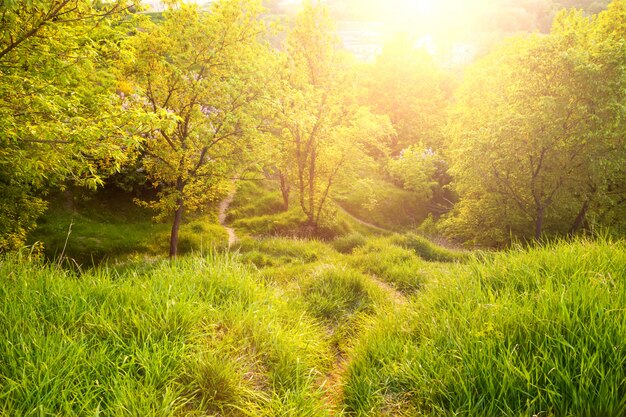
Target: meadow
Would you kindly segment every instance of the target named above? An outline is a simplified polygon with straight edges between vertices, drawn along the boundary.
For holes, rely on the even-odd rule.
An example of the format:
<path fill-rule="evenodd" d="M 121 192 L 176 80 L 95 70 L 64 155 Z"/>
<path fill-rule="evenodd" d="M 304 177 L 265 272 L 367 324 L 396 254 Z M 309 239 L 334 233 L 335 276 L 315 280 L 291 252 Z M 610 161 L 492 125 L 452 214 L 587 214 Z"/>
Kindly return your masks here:
<path fill-rule="evenodd" d="M 234 416 L 617 417 L 626 417 L 626 6 L 626 0 L 463 1 L 459 0 L 217 0 L 213 1 L 65 0 L 6 0 L 0 8 L 0 417 L 89 416 Z"/>
<path fill-rule="evenodd" d="M 245 201 L 256 199 L 264 187 L 249 187 L 236 196 L 229 218 L 240 240 L 228 251 L 215 223 L 204 229 L 187 225 L 182 236 L 195 244 L 188 255 L 166 262 L 137 244 L 133 253 L 117 254 L 100 263 L 82 264 L 26 251 L 1 257 L 0 324 L 4 334 L 0 342 L 0 415 L 255 416 L 623 416 L 626 409 L 626 243 L 599 237 L 515 247 L 503 252 L 465 251 L 441 247 L 414 233 L 374 233 L 348 218 L 334 226 L 336 237 L 318 240 L 258 232 L 287 215 L 275 212 L 271 195 L 253 211 Z M 97 223 L 88 204 L 72 214 L 79 232 L 81 216 Z M 122 216 L 123 209 L 106 214 L 101 210 L 99 227 L 119 228 L 108 216 Z M 55 218 L 60 236 L 62 214 L 53 211 L 38 233 L 48 233 Z M 200 244 L 210 235 L 221 236 L 212 247 Z M 95 226 L 102 245 L 114 245 Z M 66 256 L 71 256 L 74 246 L 66 244 Z M 77 254 L 89 255 L 83 245 Z"/>

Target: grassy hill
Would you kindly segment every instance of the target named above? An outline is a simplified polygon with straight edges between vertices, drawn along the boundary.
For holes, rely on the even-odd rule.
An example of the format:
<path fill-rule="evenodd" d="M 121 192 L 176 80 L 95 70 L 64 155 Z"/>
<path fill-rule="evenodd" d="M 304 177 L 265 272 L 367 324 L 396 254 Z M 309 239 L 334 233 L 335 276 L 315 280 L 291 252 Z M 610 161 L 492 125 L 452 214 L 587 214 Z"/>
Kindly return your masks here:
<path fill-rule="evenodd" d="M 153 212 L 148 209 L 140 207 L 133 202 L 134 195 L 113 187 L 95 192 L 76 190 L 52 195 L 49 199 L 49 209 L 38 222 L 38 227 L 29 237 L 28 241 L 31 245 L 38 242 L 43 245 L 44 252 L 48 259 L 57 259 L 62 255 L 80 265 L 91 266 L 107 260 L 118 262 L 134 258 L 157 257 L 167 254 L 171 224 L 153 221 Z M 179 250 L 184 254 L 227 245 L 227 235 L 224 229 L 218 225 L 215 210 L 209 210 L 205 213 L 190 215 L 181 229 Z"/>
<path fill-rule="evenodd" d="M 233 416 L 336 415 L 618 416 L 626 412 L 626 246 L 624 242 L 578 241 L 477 257 L 433 247 L 429 253 L 411 237 L 392 236 L 356 239 L 334 246 L 322 242 L 278 238 L 241 240 L 237 254 L 213 253 L 183 258 L 171 263 L 162 261 L 129 263 L 115 267 L 100 266 L 79 274 L 23 255 L 4 256 L 0 262 L 0 325 L 4 332 L 0 345 L 0 410 L 3 415 L 122 415 L 160 416 L 227 415 Z"/>
<path fill-rule="evenodd" d="M 281 212 L 279 195 L 267 183 L 243 182 L 229 212 L 228 223 L 235 228 L 240 239 L 228 252 L 225 233 L 211 210 L 188 221 L 181 236 L 188 254 L 172 262 L 164 261 L 168 225 L 151 223 L 149 214 L 116 190 L 84 197 L 58 195 L 51 200 L 51 209 L 32 239 L 44 241 L 48 258 L 27 251 L 0 257 L 0 415 L 207 416 L 534 416 L 624 416 L 626 407 L 626 242 L 601 239 L 560 242 L 500 252 L 470 253 L 440 247 L 417 234 L 382 232 L 344 216 L 326 225 L 326 241 L 296 238 L 299 221 L 296 210 Z M 54 261 L 59 252 L 91 268 L 64 268 L 68 263 Z"/>

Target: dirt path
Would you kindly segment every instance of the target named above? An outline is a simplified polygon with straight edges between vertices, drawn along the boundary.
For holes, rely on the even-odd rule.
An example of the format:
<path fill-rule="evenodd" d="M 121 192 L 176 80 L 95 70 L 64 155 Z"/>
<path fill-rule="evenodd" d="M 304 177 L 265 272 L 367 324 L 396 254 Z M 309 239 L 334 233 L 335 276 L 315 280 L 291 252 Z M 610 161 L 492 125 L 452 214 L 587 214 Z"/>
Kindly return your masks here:
<path fill-rule="evenodd" d="M 331 369 L 325 376 L 322 386 L 325 392 L 323 398 L 328 407 L 329 415 L 334 416 L 341 416 L 342 414 L 341 404 L 344 396 L 344 389 L 343 382 L 345 379 L 348 369 L 349 359 L 346 353 L 338 350 L 335 354 L 335 360 Z"/>
<path fill-rule="evenodd" d="M 371 275 L 370 277 L 375 284 L 385 293 L 389 296 L 396 306 L 405 306 L 408 304 L 408 300 L 404 294 L 399 291 L 391 285 L 386 282 L 381 280 L 375 275 Z"/>
<path fill-rule="evenodd" d="M 362 225 L 372 229 L 386 234 L 390 234 L 394 233 L 393 231 L 380 227 L 371 223 L 369 223 L 356 217 L 345 209 L 338 203 L 335 200 L 335 204 L 340 210 L 354 221 Z"/>
<path fill-rule="evenodd" d="M 344 383 L 347 377 L 348 370 L 351 359 L 349 351 L 343 351 L 337 348 L 333 365 L 331 369 L 325 376 L 322 385 L 325 392 L 324 399 L 329 408 L 328 411 L 331 416 L 343 416 L 341 407 L 344 395 Z M 389 298 L 395 308 L 402 308 L 408 305 L 408 301 L 407 297 L 389 284 L 381 280 L 376 275 L 370 275 L 370 278 Z"/>
<path fill-rule="evenodd" d="M 229 207 L 235 196 L 236 190 L 234 187 L 233 189 L 226 198 L 220 202 L 218 212 L 218 221 L 221 226 L 224 227 L 228 234 L 228 245 L 229 249 L 238 241 L 237 237 L 234 229 L 226 225 L 226 215 Z"/>

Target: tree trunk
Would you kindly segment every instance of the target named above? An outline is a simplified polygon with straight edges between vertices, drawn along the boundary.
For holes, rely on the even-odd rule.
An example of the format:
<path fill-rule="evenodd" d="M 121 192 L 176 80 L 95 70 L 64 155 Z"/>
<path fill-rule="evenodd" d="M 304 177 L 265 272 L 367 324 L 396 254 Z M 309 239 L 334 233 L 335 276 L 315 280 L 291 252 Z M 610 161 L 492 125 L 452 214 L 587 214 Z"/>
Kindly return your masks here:
<path fill-rule="evenodd" d="M 289 207 L 289 202 L 290 186 L 286 177 L 283 172 L 279 172 L 280 187 L 283 200 L 283 209 L 284 211 L 288 211 Z"/>
<path fill-rule="evenodd" d="M 571 227 L 569 233 L 570 236 L 572 236 L 579 231 L 585 222 L 590 203 L 588 198 L 584 203 L 580 210 Z"/>
<path fill-rule="evenodd" d="M 315 149 L 312 149 L 310 158 L 309 167 L 309 173 L 308 184 L 309 188 L 308 193 L 308 214 L 309 222 L 311 225 L 315 223 L 315 197 L 316 163 L 316 153 Z"/>
<path fill-rule="evenodd" d="M 544 207 L 542 207 L 537 209 L 536 219 L 535 226 L 535 240 L 539 240 L 541 237 L 542 230 L 543 226 L 544 216 Z"/>
<path fill-rule="evenodd" d="M 178 252 L 179 230 L 182 219 L 183 212 L 184 210 L 184 206 L 182 198 L 177 199 L 177 208 L 175 211 L 174 219 L 171 231 L 170 243 L 169 254 L 169 259 L 176 258 Z"/>
<path fill-rule="evenodd" d="M 174 212 L 174 220 L 172 226 L 170 238 L 169 258 L 171 259 L 176 258 L 178 251 L 179 234 L 179 230 L 182 220 L 184 209 L 184 203 L 183 192 L 185 187 L 185 183 L 181 177 L 178 177 L 176 184 L 176 188 L 178 195 L 176 202 L 176 208 Z"/>

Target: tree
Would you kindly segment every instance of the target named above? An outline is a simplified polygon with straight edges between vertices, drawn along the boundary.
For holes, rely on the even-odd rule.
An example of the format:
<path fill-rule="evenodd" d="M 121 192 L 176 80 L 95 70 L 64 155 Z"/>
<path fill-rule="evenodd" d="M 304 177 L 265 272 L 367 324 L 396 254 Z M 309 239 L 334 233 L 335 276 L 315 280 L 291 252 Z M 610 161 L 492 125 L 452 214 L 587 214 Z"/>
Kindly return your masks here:
<path fill-rule="evenodd" d="M 186 5 L 166 12 L 164 24 L 151 27 L 132 40 L 134 52 L 126 70 L 130 85 L 136 85 L 135 91 L 128 96 L 128 104 L 155 116 L 156 121 L 143 146 L 143 164 L 150 179 L 159 188 L 158 200 L 146 203 L 157 210 L 159 217 L 173 215 L 169 254 L 171 258 L 177 255 L 179 230 L 184 212 L 200 209 L 217 198 L 227 185 L 237 166 L 253 153 L 254 140 L 259 137 L 258 127 L 264 92 L 263 60 L 268 52 L 267 46 L 259 41 L 265 27 L 258 17 L 261 10 L 260 2 L 253 0 L 224 0 L 213 4 L 209 13 L 202 12 L 195 6 Z"/>
<path fill-rule="evenodd" d="M 389 171 L 393 178 L 401 183 L 404 189 L 412 191 L 422 200 L 428 200 L 432 198 L 433 194 L 433 190 L 438 184 L 434 179 L 437 169 L 438 156 L 430 149 L 417 145 L 411 146 L 402 151 L 401 155 L 398 158 L 389 160 Z"/>
<path fill-rule="evenodd" d="M 385 45 L 382 52 L 367 72 L 367 78 L 365 82 L 366 94 L 364 102 L 371 106 L 373 112 L 389 117 L 397 134 L 391 137 L 390 149 L 393 155 L 398 156 L 403 149 L 421 142 L 432 148 L 441 147 L 442 128 L 445 123 L 445 113 L 448 95 L 447 86 L 448 80 L 442 70 L 440 70 L 426 50 L 415 48 L 415 41 L 405 35 L 397 35 L 392 41 Z"/>
<path fill-rule="evenodd" d="M 461 201 L 448 225 L 451 232 L 466 239 L 474 238 L 485 243 L 502 243 L 511 235 L 538 239 L 546 229 L 553 233 L 563 233 L 575 227 L 592 203 L 607 195 L 609 186 L 618 175 L 624 160 L 624 128 L 620 121 L 624 116 L 624 41 L 617 42 L 597 37 L 598 20 L 585 18 L 580 12 L 565 12 L 556 18 L 551 35 L 512 39 L 473 68 L 460 90 L 451 123 L 453 138 L 450 148 L 452 171 Z"/>
<path fill-rule="evenodd" d="M 133 115 L 123 110 L 115 93 L 115 80 L 110 71 L 111 63 L 120 52 L 119 42 L 133 26 L 128 12 L 133 3 L 121 0 L 98 4 L 84 0 L 36 0 L 25 2 L 8 0 L 0 5 L 0 193 L 3 197 L 0 205 L 0 251 L 19 247 L 47 205 L 40 196 L 48 187 L 61 186 L 70 180 L 93 188 L 102 183 L 103 176 L 118 169 L 129 156 L 134 140 Z"/>
<path fill-rule="evenodd" d="M 290 183 L 297 192 L 300 206 L 307 219 L 307 227 L 310 234 L 316 233 L 333 188 L 339 180 L 355 170 L 355 166 L 365 155 L 362 148 L 368 141 L 377 141 L 391 134 L 391 128 L 386 117 L 374 116 L 365 108 L 358 106 L 356 99 L 356 83 L 350 59 L 342 52 L 326 9 L 307 2 L 302 12 L 297 16 L 295 24 L 287 39 L 285 66 L 282 89 L 276 102 L 275 126 L 280 133 L 281 146 L 283 151 L 282 166 Z"/>

